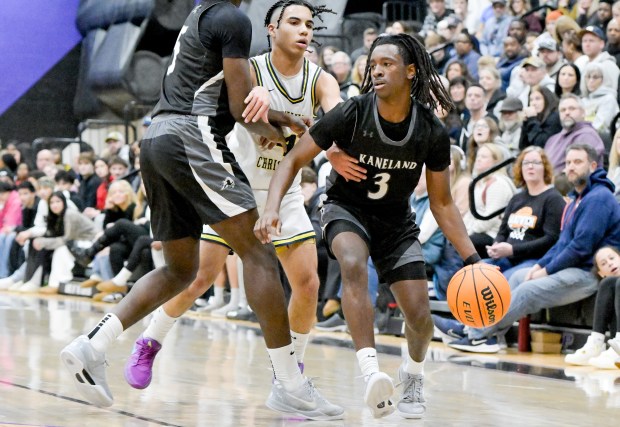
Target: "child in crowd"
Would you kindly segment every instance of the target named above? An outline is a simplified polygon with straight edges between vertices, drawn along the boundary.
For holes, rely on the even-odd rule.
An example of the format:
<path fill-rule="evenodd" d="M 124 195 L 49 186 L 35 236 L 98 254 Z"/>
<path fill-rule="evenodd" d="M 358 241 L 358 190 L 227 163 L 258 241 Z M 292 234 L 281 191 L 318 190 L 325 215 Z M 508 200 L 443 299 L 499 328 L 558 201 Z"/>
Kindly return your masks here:
<path fill-rule="evenodd" d="M 609 246 L 605 246 L 598 250 L 594 257 L 594 271 L 602 279 L 600 283 L 596 298 L 593 322 L 593 330 L 585 345 L 573 354 L 565 356 L 565 362 L 574 365 L 588 365 L 603 369 L 620 369 L 620 249 Z M 610 328 L 613 332 L 612 318 L 616 321 L 615 330 L 615 337 L 608 340 L 609 348 L 606 350 L 605 339 L 605 332 Z"/>

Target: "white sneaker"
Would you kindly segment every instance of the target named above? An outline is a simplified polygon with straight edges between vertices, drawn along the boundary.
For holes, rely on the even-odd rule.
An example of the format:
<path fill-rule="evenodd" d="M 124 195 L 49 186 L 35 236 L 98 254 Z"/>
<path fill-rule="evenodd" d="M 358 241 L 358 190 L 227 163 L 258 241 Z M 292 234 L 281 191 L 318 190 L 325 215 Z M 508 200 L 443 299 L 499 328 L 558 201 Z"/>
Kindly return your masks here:
<path fill-rule="evenodd" d="M 113 397 L 107 383 L 105 368 L 106 363 L 105 358 L 105 354 L 97 352 L 92 346 L 87 336 L 83 335 L 77 338 L 62 350 L 60 354 L 61 359 L 71 374 L 71 376 L 79 392 L 90 402 L 101 407 L 110 407 L 113 403 Z"/>
<path fill-rule="evenodd" d="M 214 310 L 216 310 L 224 306 L 226 302 L 222 301 L 220 302 L 212 301 L 214 302 L 209 302 L 206 306 L 202 307 L 200 307 L 195 311 L 200 312 L 210 312 Z"/>
<path fill-rule="evenodd" d="M 617 356 L 620 357 L 620 338 L 615 338 L 608 340 L 609 347 L 611 348 L 615 351 Z"/>
<path fill-rule="evenodd" d="M 599 342 L 595 341 L 593 337 L 589 336 L 586 343 L 583 347 L 579 349 L 573 354 L 566 355 L 565 362 L 569 364 L 586 366 L 591 358 L 599 356 L 605 349 L 606 347 L 604 342 Z"/>
<path fill-rule="evenodd" d="M 11 278 L 12 277 L 5 277 L 7 278 L 0 279 L 0 290 L 7 290 L 11 288 L 15 283 Z"/>
<path fill-rule="evenodd" d="M 289 392 L 285 389 L 279 381 L 274 381 L 272 385 L 272 390 L 266 402 L 266 406 L 273 410 L 289 414 L 293 414 L 313 420 L 335 420 L 342 419 L 344 415 L 344 409 L 327 401 L 319 392 L 307 377 L 301 387 L 295 391 Z"/>
<path fill-rule="evenodd" d="M 610 369 L 614 370 L 618 369 L 615 364 L 615 360 L 619 357 L 611 346 L 610 348 L 601 353 L 599 356 L 593 357 L 589 360 L 588 364 L 597 368 L 602 369 Z"/>
<path fill-rule="evenodd" d="M 41 285 L 33 282 L 29 281 L 20 286 L 17 290 L 18 292 L 27 293 L 34 293 L 38 292 L 41 288 Z"/>
<path fill-rule="evenodd" d="M 370 375 L 367 379 L 364 400 L 367 406 L 369 407 L 374 418 L 380 418 L 389 415 L 395 411 L 395 407 L 390 399 L 394 391 L 394 386 L 391 378 L 385 373 L 381 372 L 377 372 Z"/>
<path fill-rule="evenodd" d="M 16 282 L 7 289 L 10 291 L 18 291 L 21 286 L 23 285 L 23 281 L 20 281 Z"/>
<path fill-rule="evenodd" d="M 423 391 L 424 375 L 420 374 L 415 375 L 406 372 L 402 364 L 398 372 L 398 377 L 400 382 L 403 386 L 402 398 L 397 405 L 398 414 L 407 419 L 418 419 L 424 416 L 426 409 L 426 403 Z"/>
<path fill-rule="evenodd" d="M 239 304 L 235 304 L 229 303 L 217 309 L 211 311 L 211 316 L 225 318 L 228 312 L 230 312 L 237 309 Z"/>

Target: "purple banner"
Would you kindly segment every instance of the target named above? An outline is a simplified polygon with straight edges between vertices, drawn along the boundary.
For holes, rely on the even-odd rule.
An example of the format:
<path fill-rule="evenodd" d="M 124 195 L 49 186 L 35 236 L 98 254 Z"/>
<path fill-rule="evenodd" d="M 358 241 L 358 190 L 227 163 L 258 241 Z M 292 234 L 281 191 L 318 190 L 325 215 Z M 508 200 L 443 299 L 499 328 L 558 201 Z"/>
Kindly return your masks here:
<path fill-rule="evenodd" d="M 81 41 L 81 36 L 76 29 L 75 21 L 80 0 L 0 0 L 0 116 L 77 44 Z"/>

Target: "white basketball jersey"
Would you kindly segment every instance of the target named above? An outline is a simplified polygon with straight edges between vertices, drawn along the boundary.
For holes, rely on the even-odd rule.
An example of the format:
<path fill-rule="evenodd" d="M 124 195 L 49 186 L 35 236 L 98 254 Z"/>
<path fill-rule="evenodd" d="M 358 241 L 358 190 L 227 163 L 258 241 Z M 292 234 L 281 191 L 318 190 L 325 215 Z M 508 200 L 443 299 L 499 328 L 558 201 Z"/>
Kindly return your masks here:
<path fill-rule="evenodd" d="M 316 82 L 321 71 L 320 67 L 305 59 L 301 71 L 294 76 L 284 76 L 275 69 L 270 59 L 270 52 L 262 55 L 251 58 L 250 62 L 255 72 L 258 84 L 270 90 L 271 109 L 285 112 L 293 115 L 313 117 L 317 102 L 315 90 Z M 276 168 L 287 152 L 292 149 L 297 140 L 296 135 L 287 128 L 283 129 L 287 140 L 286 147 L 277 146 L 270 150 L 262 149 L 259 144 L 260 137 L 250 132 L 244 127 L 237 123 L 230 135 L 228 145 L 250 182 L 252 189 L 257 190 L 268 190 L 270 182 Z M 295 178 L 288 194 L 299 190 L 301 171 Z"/>

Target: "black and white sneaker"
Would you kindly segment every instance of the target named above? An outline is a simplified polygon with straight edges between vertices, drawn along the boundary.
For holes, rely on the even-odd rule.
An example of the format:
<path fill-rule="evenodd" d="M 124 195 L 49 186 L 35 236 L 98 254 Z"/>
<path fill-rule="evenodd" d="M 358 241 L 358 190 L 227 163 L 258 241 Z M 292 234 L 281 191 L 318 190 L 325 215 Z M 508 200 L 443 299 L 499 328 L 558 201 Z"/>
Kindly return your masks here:
<path fill-rule="evenodd" d="M 448 344 L 456 340 L 459 340 L 467 336 L 465 330 L 465 326 L 461 323 L 457 321 L 452 319 L 448 319 L 437 315 L 431 315 L 435 326 L 435 335 L 440 336 L 444 344 Z"/>
<path fill-rule="evenodd" d="M 94 404 L 101 407 L 110 407 L 113 403 L 113 397 L 107 383 L 105 368 L 106 367 L 105 354 L 97 352 L 92 346 L 87 336 L 83 335 L 77 338 L 62 350 L 60 356 L 67 369 L 70 373 L 78 391 L 89 401 Z"/>
<path fill-rule="evenodd" d="M 499 352 L 500 348 L 495 337 L 489 338 L 472 339 L 467 337 L 462 338 L 462 339 L 450 342 L 448 345 L 449 347 L 468 352 L 479 353 L 495 353 Z"/>

